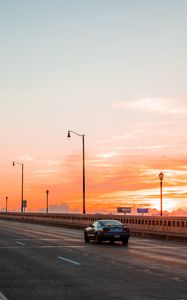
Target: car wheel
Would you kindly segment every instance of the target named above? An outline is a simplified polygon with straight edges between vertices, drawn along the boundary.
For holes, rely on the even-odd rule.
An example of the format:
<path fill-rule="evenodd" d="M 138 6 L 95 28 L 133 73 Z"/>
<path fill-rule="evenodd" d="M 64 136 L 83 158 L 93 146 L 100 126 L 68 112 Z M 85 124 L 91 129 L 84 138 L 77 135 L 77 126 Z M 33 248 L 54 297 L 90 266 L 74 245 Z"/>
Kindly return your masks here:
<path fill-rule="evenodd" d="M 89 243 L 89 239 L 87 234 L 88 233 L 84 232 L 84 241 L 87 243 Z"/>
<path fill-rule="evenodd" d="M 122 242 L 123 245 L 128 245 L 128 239 L 123 239 Z"/>
<path fill-rule="evenodd" d="M 101 240 L 98 234 L 96 232 L 95 239 L 96 244 L 100 244 L 101 242 Z"/>

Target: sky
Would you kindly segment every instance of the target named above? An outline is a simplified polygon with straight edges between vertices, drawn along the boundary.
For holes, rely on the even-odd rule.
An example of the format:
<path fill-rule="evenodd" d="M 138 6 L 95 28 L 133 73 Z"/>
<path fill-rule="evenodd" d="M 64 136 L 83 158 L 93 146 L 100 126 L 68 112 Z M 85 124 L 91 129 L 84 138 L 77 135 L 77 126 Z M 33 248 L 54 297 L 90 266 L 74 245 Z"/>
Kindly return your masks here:
<path fill-rule="evenodd" d="M 154 211 L 160 209 L 160 184 L 158 174 L 164 172 L 163 188 L 163 210 L 172 211 L 187 211 L 187 117 L 187 87 L 186 83 L 187 71 L 187 0 L 181 0 L 114 0 L 35 0 L 31 1 L 19 0 L 0 1 L 0 6 L 0 129 L 1 135 L 0 210 L 5 210 L 5 198 L 8 197 L 8 211 L 19 211 L 21 198 L 21 165 L 17 164 L 13 167 L 12 162 L 16 161 L 24 164 L 24 197 L 27 201 L 27 211 L 41 211 L 46 209 L 46 190 L 49 190 L 49 211 L 82 212 L 82 137 L 72 133 L 71 138 L 67 139 L 67 131 L 71 130 L 85 137 L 86 213 L 104 212 L 115 213 L 117 207 L 148 208 Z"/>

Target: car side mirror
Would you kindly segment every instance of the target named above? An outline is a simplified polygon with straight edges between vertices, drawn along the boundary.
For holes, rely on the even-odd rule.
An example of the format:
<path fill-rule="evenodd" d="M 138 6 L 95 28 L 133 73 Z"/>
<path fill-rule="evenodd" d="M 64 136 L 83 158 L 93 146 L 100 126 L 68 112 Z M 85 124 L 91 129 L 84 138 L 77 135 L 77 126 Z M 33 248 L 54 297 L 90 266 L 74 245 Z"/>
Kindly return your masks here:
<path fill-rule="evenodd" d="M 88 225 L 92 228 L 93 228 L 93 224 Z"/>

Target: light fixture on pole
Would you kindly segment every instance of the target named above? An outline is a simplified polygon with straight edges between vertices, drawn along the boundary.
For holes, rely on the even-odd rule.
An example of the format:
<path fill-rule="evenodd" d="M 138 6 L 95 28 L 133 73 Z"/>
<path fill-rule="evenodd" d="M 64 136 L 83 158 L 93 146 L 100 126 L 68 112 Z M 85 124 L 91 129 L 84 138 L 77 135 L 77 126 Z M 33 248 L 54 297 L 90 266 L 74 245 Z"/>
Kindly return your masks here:
<path fill-rule="evenodd" d="M 6 198 L 6 209 L 5 210 L 7 214 L 8 210 L 8 196 L 6 196 L 5 200 Z"/>
<path fill-rule="evenodd" d="M 71 133 L 73 133 L 81 137 L 82 137 L 82 148 L 83 152 L 82 150 L 83 166 L 83 179 L 82 183 L 83 193 L 83 214 L 86 214 L 85 198 L 85 146 L 84 139 L 85 135 L 83 134 L 79 134 L 73 131 L 68 130 L 68 132 L 67 137 L 69 138 L 71 137 Z"/>
<path fill-rule="evenodd" d="M 162 184 L 164 176 L 165 175 L 161 172 L 159 173 L 160 185 L 160 216 L 162 216 Z"/>
<path fill-rule="evenodd" d="M 49 190 L 46 190 L 46 213 L 48 213 L 48 200 Z"/>
<path fill-rule="evenodd" d="M 13 161 L 13 166 L 17 165 L 15 164 L 21 165 L 22 169 L 22 173 L 21 188 L 21 213 L 23 213 L 23 187 L 24 173 L 24 164 L 16 161 Z"/>

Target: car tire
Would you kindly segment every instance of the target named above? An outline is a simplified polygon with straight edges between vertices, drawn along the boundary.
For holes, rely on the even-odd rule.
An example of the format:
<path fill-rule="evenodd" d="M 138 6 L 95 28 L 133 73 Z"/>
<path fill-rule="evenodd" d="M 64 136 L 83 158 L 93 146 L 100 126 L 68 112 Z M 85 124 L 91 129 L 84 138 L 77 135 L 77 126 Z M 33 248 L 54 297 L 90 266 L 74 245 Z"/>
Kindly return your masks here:
<path fill-rule="evenodd" d="M 128 245 L 128 239 L 123 239 L 122 241 L 122 245 Z"/>
<path fill-rule="evenodd" d="M 87 243 L 89 243 L 89 239 L 87 234 L 88 233 L 84 232 L 84 241 Z"/>
<path fill-rule="evenodd" d="M 98 234 L 96 232 L 95 237 L 95 242 L 96 244 L 100 244 L 101 242 L 101 240 Z"/>

